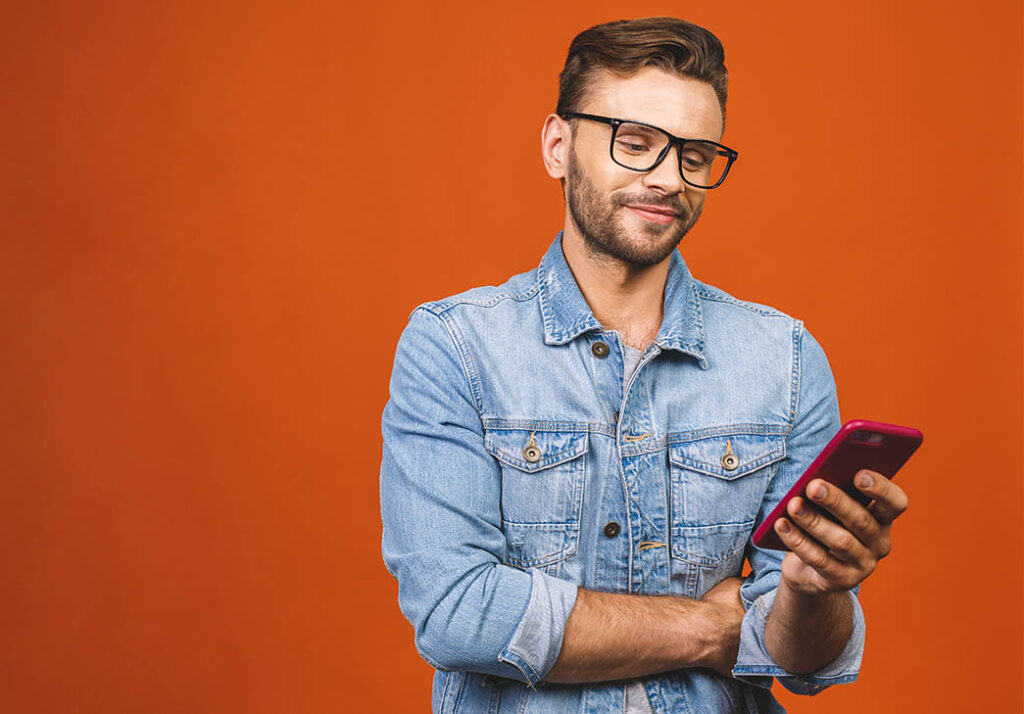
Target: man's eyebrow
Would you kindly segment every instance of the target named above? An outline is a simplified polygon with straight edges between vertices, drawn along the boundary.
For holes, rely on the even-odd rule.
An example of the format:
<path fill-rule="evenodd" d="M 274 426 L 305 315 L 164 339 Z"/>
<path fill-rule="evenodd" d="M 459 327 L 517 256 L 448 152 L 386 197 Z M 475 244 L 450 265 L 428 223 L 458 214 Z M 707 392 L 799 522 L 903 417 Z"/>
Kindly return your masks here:
<path fill-rule="evenodd" d="M 666 129 L 658 125 L 635 119 L 630 119 L 622 118 L 621 121 L 639 124 L 657 129 L 667 133 L 677 138 L 695 140 L 708 141 L 714 143 L 718 143 L 717 139 L 696 135 L 691 135 L 677 134 Z"/>

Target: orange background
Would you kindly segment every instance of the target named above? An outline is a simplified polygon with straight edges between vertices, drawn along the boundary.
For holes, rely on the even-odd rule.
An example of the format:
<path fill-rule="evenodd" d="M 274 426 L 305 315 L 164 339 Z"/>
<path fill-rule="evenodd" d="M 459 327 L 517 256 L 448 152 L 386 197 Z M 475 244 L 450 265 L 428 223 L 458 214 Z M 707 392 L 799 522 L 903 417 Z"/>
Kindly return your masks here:
<path fill-rule="evenodd" d="M 925 432 L 925 446 L 900 476 L 912 506 L 895 530 L 895 550 L 862 589 L 869 634 L 860 681 L 807 700 L 775 690 L 792 712 L 1019 711 L 1022 701 L 1022 212 L 1022 7 L 1017 2 L 656 2 L 398 3 L 319 2 L 6 2 L 0 12 L 0 366 L 0 469 L 0 710 L 7 712 L 427 712 L 432 670 L 418 657 L 380 556 L 380 420 L 397 339 L 414 305 L 533 268 L 563 221 L 558 185 L 544 174 L 539 153 L 540 122 L 555 103 L 558 72 L 573 34 L 590 25 L 626 15 L 678 14 L 713 29 L 724 41 L 731 78 L 727 141 L 742 157 L 681 249 L 697 278 L 802 318 L 830 355 L 843 415 L 915 425 Z"/>

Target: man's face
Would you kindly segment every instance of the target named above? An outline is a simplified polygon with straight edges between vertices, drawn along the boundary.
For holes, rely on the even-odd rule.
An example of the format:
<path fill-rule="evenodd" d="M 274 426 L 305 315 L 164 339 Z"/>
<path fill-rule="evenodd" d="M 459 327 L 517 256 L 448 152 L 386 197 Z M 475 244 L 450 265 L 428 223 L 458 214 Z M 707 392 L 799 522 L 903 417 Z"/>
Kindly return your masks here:
<path fill-rule="evenodd" d="M 638 268 L 654 265 L 668 257 L 700 215 L 706 191 L 686 185 L 679 174 L 678 148 L 673 148 L 658 167 L 646 172 L 632 171 L 615 164 L 610 157 L 609 146 L 612 127 L 606 124 L 579 119 L 570 145 L 566 173 L 566 199 L 572 222 L 590 252 L 609 257 Z M 706 83 L 670 74 L 655 68 L 646 68 L 626 79 L 604 71 L 590 84 L 580 112 L 653 124 L 681 137 L 721 140 L 723 119 L 715 91 Z"/>

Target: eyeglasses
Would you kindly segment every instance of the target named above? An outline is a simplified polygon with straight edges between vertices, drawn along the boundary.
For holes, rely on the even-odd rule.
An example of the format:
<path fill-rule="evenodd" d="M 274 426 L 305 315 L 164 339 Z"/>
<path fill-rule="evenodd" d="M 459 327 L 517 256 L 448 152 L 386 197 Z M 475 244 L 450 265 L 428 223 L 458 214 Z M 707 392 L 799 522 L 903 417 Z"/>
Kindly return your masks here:
<path fill-rule="evenodd" d="M 713 189 L 722 183 L 733 163 L 738 158 L 738 152 L 725 146 L 709 140 L 677 137 L 658 127 L 646 123 L 575 112 L 561 115 L 563 119 L 579 118 L 604 123 L 611 126 L 610 152 L 612 160 L 620 166 L 635 171 L 644 172 L 652 170 L 662 162 L 673 146 L 678 146 L 679 168 L 681 177 L 685 183 L 696 188 Z"/>

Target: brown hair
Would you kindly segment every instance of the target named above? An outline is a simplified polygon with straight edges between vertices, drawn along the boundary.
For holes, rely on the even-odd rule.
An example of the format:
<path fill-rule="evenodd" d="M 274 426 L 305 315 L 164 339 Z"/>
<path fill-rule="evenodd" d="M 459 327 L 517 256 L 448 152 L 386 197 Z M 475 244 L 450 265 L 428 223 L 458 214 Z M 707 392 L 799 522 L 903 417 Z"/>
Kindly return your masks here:
<path fill-rule="evenodd" d="M 715 90 L 724 118 L 727 93 L 728 74 L 724 62 L 724 49 L 714 34 L 702 27 L 677 18 L 654 17 L 610 22 L 592 27 L 578 34 L 571 43 L 564 67 L 559 77 L 559 93 L 556 111 L 560 115 L 578 110 L 591 80 L 598 71 L 605 69 L 622 76 L 630 76 L 645 67 L 652 66 L 707 83 Z"/>

